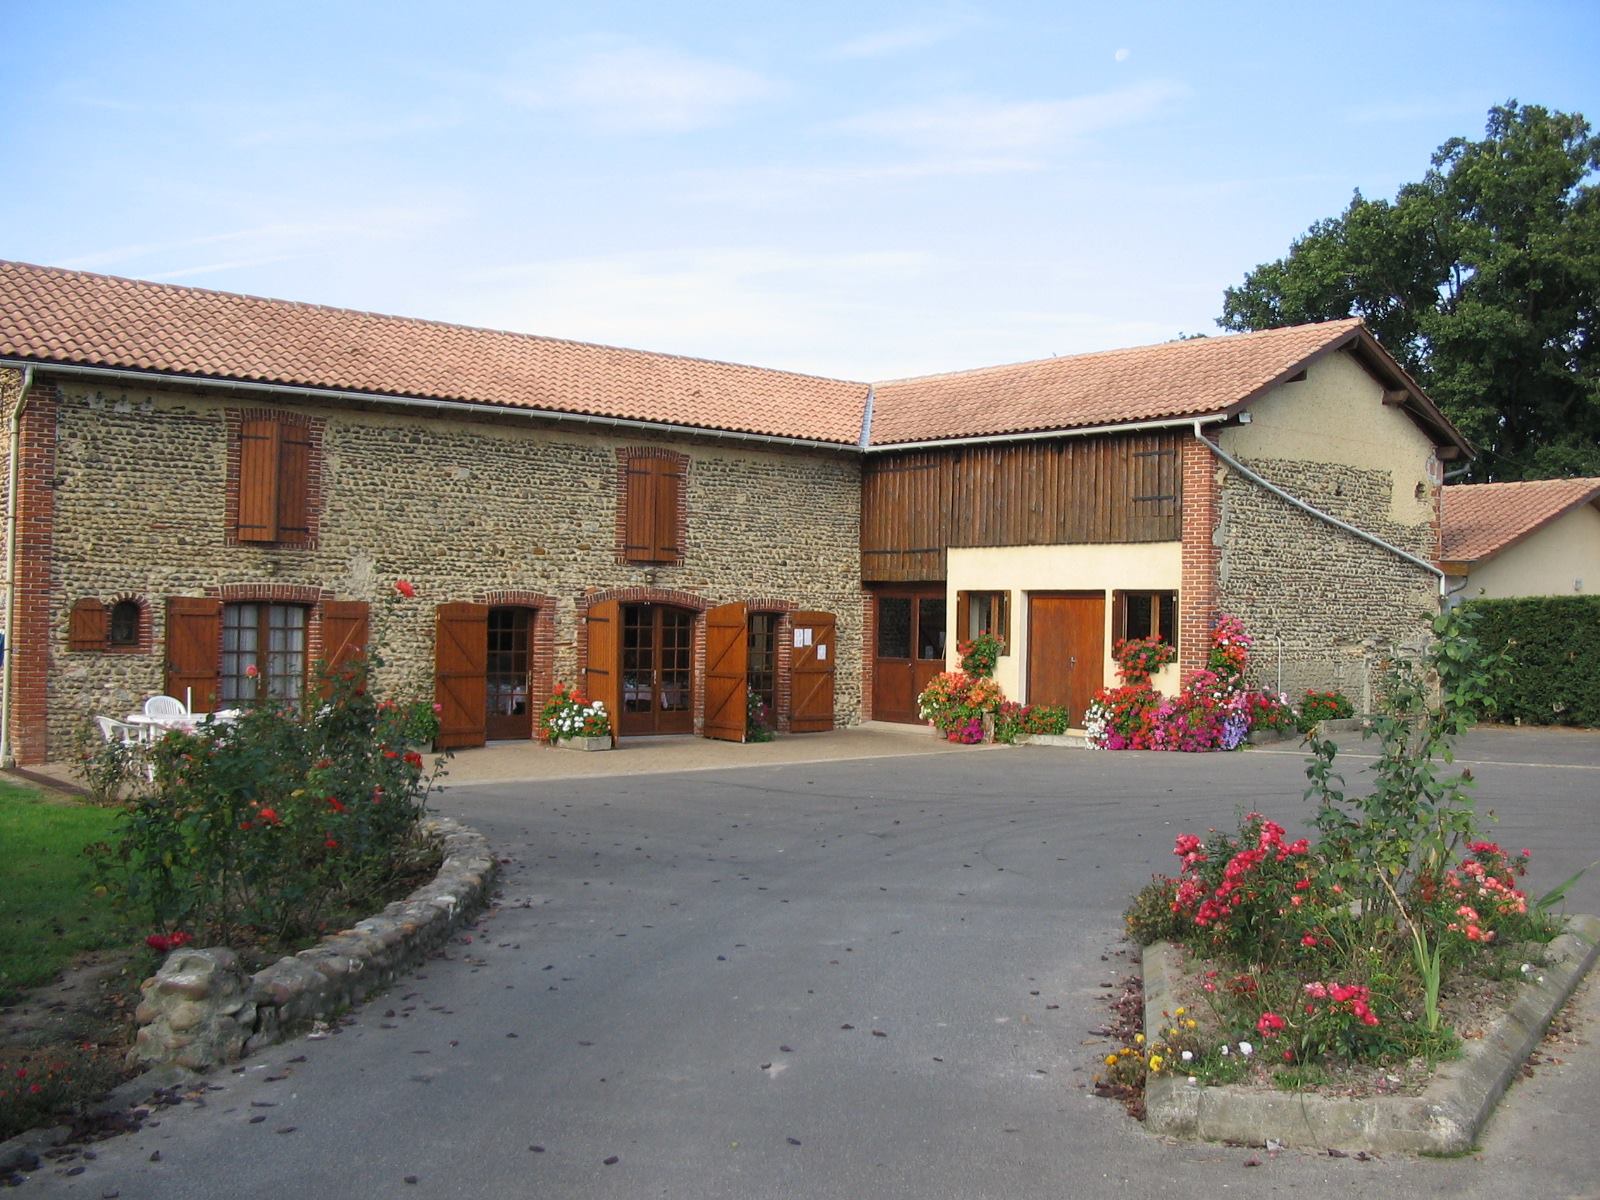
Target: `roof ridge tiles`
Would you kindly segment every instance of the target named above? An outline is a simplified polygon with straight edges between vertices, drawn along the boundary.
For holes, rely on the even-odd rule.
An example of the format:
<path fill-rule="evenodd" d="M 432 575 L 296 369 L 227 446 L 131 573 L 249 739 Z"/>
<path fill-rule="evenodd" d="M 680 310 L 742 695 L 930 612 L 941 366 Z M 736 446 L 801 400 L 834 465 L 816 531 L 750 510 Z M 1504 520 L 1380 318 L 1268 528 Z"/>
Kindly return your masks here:
<path fill-rule="evenodd" d="M 54 276 L 72 276 L 170 292 L 179 292 L 230 300 L 242 300 L 282 308 L 368 318 L 373 320 L 534 341 L 547 344 L 639 355 L 829 383 L 869 386 L 867 381 L 699 356 L 526 332 L 498 327 L 456 322 L 242 292 L 229 291 L 72 268 L 56 267 L 17 260 L 0 259 L 0 269 L 14 267 Z"/>

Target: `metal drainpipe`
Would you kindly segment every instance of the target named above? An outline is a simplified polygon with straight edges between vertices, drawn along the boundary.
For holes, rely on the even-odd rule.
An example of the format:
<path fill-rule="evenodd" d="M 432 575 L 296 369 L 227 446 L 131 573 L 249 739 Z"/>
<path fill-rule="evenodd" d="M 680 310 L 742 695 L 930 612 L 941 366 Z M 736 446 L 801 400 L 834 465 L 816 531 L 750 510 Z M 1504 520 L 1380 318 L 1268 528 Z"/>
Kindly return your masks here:
<path fill-rule="evenodd" d="M 34 377 L 34 367 L 25 366 L 23 373 L 21 388 L 9 420 L 9 465 L 7 486 L 4 640 L 4 665 L 0 672 L 0 767 L 8 768 L 15 765 L 10 736 L 10 723 L 14 649 L 14 618 L 17 566 L 18 508 L 21 421 Z"/>
<path fill-rule="evenodd" d="M 1438 578 L 1441 601 L 1446 594 L 1446 575 L 1440 567 L 1355 526 L 1311 506 L 1250 469 L 1222 449 L 1218 444 L 1203 436 L 1201 422 L 1195 421 L 1193 434 L 1219 459 L 1246 478 L 1295 507 L 1318 519 L 1383 549 L 1433 574 Z"/>

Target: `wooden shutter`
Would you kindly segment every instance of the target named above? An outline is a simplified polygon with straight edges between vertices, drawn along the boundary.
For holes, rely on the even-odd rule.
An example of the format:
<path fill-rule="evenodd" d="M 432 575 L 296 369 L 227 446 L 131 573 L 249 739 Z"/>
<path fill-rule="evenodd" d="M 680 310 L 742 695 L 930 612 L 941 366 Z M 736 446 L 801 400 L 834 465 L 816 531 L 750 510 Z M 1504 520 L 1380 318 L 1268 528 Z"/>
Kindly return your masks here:
<path fill-rule="evenodd" d="M 279 425 L 276 510 L 277 541 L 305 542 L 310 540 L 309 501 L 311 447 L 311 431 L 308 425 L 283 423 Z"/>
<path fill-rule="evenodd" d="M 658 521 L 656 510 L 658 468 L 662 460 L 643 457 L 629 458 L 626 469 L 626 509 L 624 519 L 625 534 L 624 555 L 628 562 L 656 562 L 656 544 Z"/>
<path fill-rule="evenodd" d="M 682 558 L 682 549 L 678 542 L 679 514 L 682 497 L 683 472 L 674 460 L 656 460 L 654 484 L 654 546 L 655 562 L 676 562 Z"/>
<path fill-rule="evenodd" d="M 712 608 L 706 612 L 704 737 L 743 743 L 747 734 L 748 658 L 748 616 L 744 603 L 734 603 Z"/>
<path fill-rule="evenodd" d="M 167 600 L 165 693 L 181 700 L 187 697 L 194 712 L 215 710 L 219 683 L 222 601 L 209 598 L 172 597 Z"/>
<path fill-rule="evenodd" d="M 990 631 L 1000 640 L 1007 653 L 1010 649 L 1010 599 L 1011 595 L 1008 590 L 995 593 L 992 603 L 992 623 L 993 627 Z"/>
<path fill-rule="evenodd" d="M 621 606 L 618 600 L 606 600 L 591 605 L 586 614 L 587 644 L 587 660 L 584 690 L 589 700 L 603 702 L 610 717 L 613 746 L 617 740 L 622 707 L 621 652 Z"/>
<path fill-rule="evenodd" d="M 436 608 L 435 683 L 435 700 L 439 707 L 440 732 L 435 745 L 440 750 L 484 745 L 486 738 L 486 683 L 488 606 L 468 603 L 445 603 Z"/>
<path fill-rule="evenodd" d="M 278 540 L 279 499 L 278 480 L 280 457 L 280 425 L 271 419 L 251 419 L 241 422 L 237 532 L 238 540 L 245 542 L 274 542 Z"/>
<path fill-rule="evenodd" d="M 322 606 L 322 668 L 325 677 L 321 692 L 325 698 L 331 693 L 331 680 L 341 669 L 364 656 L 368 639 L 369 611 L 367 601 L 326 600 Z"/>
<path fill-rule="evenodd" d="M 803 632 L 800 640 L 806 644 L 793 647 L 791 666 L 791 687 L 792 697 L 791 730 L 795 732 L 820 732 L 832 730 L 834 726 L 834 675 L 836 663 L 836 622 L 833 614 L 818 612 L 796 612 L 791 617 L 791 629 Z"/>
<path fill-rule="evenodd" d="M 73 603 L 69 620 L 69 649 L 75 651 L 105 650 L 107 644 L 108 632 L 108 612 L 101 601 L 91 598 L 82 598 Z"/>
<path fill-rule="evenodd" d="M 970 599 L 971 593 L 967 591 L 958 591 L 957 596 L 955 629 L 957 644 L 970 640 Z"/>

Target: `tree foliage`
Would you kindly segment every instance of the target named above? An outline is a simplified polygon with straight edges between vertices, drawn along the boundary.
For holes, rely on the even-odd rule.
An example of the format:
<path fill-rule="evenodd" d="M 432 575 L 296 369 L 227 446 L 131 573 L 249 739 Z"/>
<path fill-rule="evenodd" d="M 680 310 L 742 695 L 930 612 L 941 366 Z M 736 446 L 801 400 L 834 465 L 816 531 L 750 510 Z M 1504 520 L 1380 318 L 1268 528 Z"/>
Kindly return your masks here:
<path fill-rule="evenodd" d="M 1600 475 L 1600 352 L 1595 329 L 1600 290 L 1600 141 L 1583 117 L 1510 102 L 1491 109 L 1483 141 L 1453 138 L 1438 149 L 1423 180 L 1403 186 L 1393 201 L 1365 199 L 1358 190 L 1344 214 L 1316 222 L 1281 259 L 1260 265 L 1226 293 L 1220 326 L 1237 331 L 1359 316 L 1482 452 L 1473 477 L 1482 480 Z"/>

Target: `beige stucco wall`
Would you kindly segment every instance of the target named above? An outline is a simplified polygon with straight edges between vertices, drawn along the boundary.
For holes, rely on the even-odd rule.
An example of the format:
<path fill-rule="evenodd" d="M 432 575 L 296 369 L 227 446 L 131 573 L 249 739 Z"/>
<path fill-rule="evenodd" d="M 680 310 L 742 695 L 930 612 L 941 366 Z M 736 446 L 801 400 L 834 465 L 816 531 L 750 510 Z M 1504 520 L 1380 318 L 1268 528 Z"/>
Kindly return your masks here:
<path fill-rule="evenodd" d="M 1049 591 L 1104 592 L 1106 600 L 1104 682 L 1110 687 L 1117 683 L 1116 669 L 1110 653 L 1113 640 L 1112 590 L 1179 590 L 1181 585 L 1181 544 L 1176 542 L 1138 544 L 1061 545 L 987 548 L 950 548 L 947 559 L 947 605 L 953 635 L 958 591 L 1009 591 L 1011 611 L 1011 639 L 1008 653 L 999 659 L 995 677 L 1009 699 L 1027 699 L 1025 676 L 1028 644 L 1027 593 Z M 1157 673 L 1153 680 L 1157 689 L 1171 694 L 1179 688 L 1178 669 L 1174 664 Z M 949 667 L 954 670 L 959 660 L 954 650 L 956 636 L 949 636 Z"/>
<path fill-rule="evenodd" d="M 859 581 L 859 466 L 853 456 L 634 434 L 589 433 L 528 420 L 494 422 L 333 408 L 296 408 L 325 420 L 321 533 L 316 548 L 229 546 L 225 529 L 226 413 L 238 400 L 174 391 L 126 390 L 64 384 L 58 420 L 49 712 L 50 756 L 67 753 L 73 728 L 90 711 L 124 714 L 164 684 L 165 598 L 233 585 L 304 585 L 328 589 L 339 599 L 392 599 L 394 579 L 404 576 L 417 586 L 416 602 L 395 605 L 381 618 L 389 686 L 411 696 L 431 696 L 435 605 L 507 588 L 555 597 L 555 679 L 576 678 L 578 618 L 584 596 L 591 591 L 646 586 L 692 593 L 709 604 L 772 598 L 837 615 L 836 720 L 843 725 L 859 719 L 862 605 Z M 617 448 L 663 444 L 689 456 L 685 562 L 647 567 L 616 561 Z M 77 597 L 110 598 L 130 594 L 147 598 L 154 627 L 151 653 L 74 652 L 67 649 L 68 614 Z"/>
<path fill-rule="evenodd" d="M 1465 599 L 1600 594 L 1600 508 L 1590 503 L 1570 512 L 1491 559 L 1472 568 L 1461 596 Z"/>
<path fill-rule="evenodd" d="M 1429 437 L 1397 407 L 1382 403 L 1384 388 L 1348 352 L 1325 355 L 1308 369 L 1305 381 L 1281 384 L 1250 406 L 1251 424 L 1224 428 L 1219 441 L 1223 449 L 1248 464 L 1253 459 L 1284 460 L 1341 465 L 1389 475 L 1388 521 L 1412 527 L 1433 520 L 1435 486 L 1428 474 L 1435 447 Z"/>

